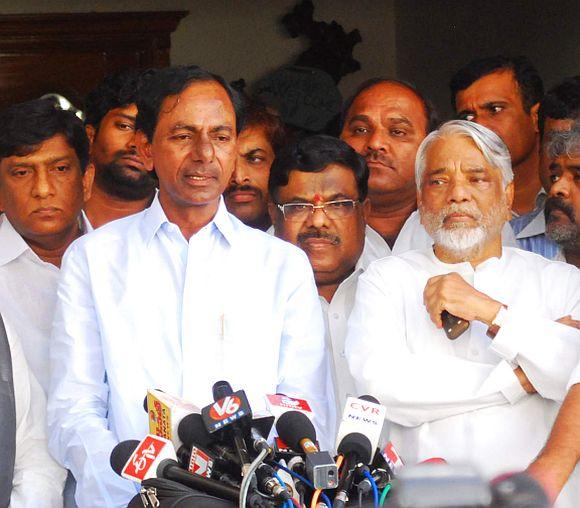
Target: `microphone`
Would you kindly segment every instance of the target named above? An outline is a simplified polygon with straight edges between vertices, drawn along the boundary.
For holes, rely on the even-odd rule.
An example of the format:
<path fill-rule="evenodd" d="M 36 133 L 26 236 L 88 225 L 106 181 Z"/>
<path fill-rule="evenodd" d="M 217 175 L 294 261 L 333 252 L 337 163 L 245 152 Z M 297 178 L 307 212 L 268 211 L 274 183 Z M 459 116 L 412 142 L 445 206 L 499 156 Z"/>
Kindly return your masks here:
<path fill-rule="evenodd" d="M 547 494 L 537 481 L 526 473 L 522 472 L 513 474 L 503 475 L 491 481 L 492 501 L 491 506 L 495 508 L 549 508 L 551 505 Z"/>
<path fill-rule="evenodd" d="M 169 440 L 152 435 L 148 435 L 140 442 L 132 440 L 119 443 L 113 450 L 110 457 L 111 466 L 116 473 L 123 477 L 140 483 L 144 480 L 151 478 L 162 478 L 175 481 L 187 487 L 201 491 L 227 500 L 237 501 L 239 496 L 239 489 L 202 476 L 192 474 L 180 468 L 176 460 L 176 455 L 172 444 Z"/>
<path fill-rule="evenodd" d="M 344 437 L 337 448 L 338 453 L 344 455 L 344 460 L 343 473 L 340 479 L 334 504 L 335 508 L 341 508 L 345 506 L 349 499 L 348 494 L 352 488 L 356 473 L 371 462 L 373 449 L 369 438 L 365 435 L 357 432 L 353 432 Z"/>
<path fill-rule="evenodd" d="M 196 405 L 174 396 L 168 394 L 158 389 L 148 389 L 144 402 L 144 408 L 149 417 L 149 433 L 155 435 L 171 440 L 177 450 L 182 444 L 178 436 L 177 429 L 182 418 L 191 413 L 199 413 L 200 409 Z"/>
<path fill-rule="evenodd" d="M 186 446 L 190 447 L 198 445 L 211 450 L 217 458 L 225 462 L 234 464 L 240 466 L 240 461 L 238 456 L 230 451 L 227 447 L 219 443 L 216 436 L 209 433 L 206 428 L 201 415 L 196 413 L 193 413 L 183 418 L 178 427 L 178 432 L 179 438 Z"/>
<path fill-rule="evenodd" d="M 280 416 L 276 424 L 276 429 L 281 439 L 296 451 L 302 450 L 306 455 L 306 473 L 316 489 L 331 489 L 337 486 L 338 471 L 334 461 L 328 452 L 319 450 L 316 444 L 316 431 L 310 419 L 303 413 L 296 411 L 288 411 Z"/>
<path fill-rule="evenodd" d="M 470 322 L 454 315 L 445 310 L 443 310 L 441 314 L 441 318 L 443 326 L 444 331 L 449 340 L 455 340 L 467 330 L 470 326 Z"/>
<path fill-rule="evenodd" d="M 203 408 L 201 413 L 203 421 L 207 430 L 211 434 L 227 430 L 232 441 L 242 467 L 242 471 L 245 476 L 251 462 L 245 441 L 246 430 L 248 421 L 252 419 L 252 414 L 250 406 L 244 391 L 243 390 L 233 391 L 229 383 L 225 381 L 219 381 L 214 384 L 212 389 L 215 402 L 212 404 Z"/>
<path fill-rule="evenodd" d="M 352 433 L 358 433 L 363 434 L 368 438 L 371 445 L 371 449 L 374 450 L 378 448 L 381 435 L 385 420 L 386 412 L 386 408 L 379 403 L 377 399 L 368 395 L 358 398 L 352 397 L 348 397 L 346 401 L 340 425 L 337 434 L 336 445 L 337 449 L 344 437 Z"/>

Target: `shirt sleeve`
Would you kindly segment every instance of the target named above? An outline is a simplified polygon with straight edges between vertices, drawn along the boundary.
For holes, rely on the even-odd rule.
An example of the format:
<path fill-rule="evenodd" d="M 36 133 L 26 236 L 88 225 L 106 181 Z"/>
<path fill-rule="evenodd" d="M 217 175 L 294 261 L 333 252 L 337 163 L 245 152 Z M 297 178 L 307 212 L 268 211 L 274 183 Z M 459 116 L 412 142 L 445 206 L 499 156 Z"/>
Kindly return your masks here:
<path fill-rule="evenodd" d="M 119 440 L 108 428 L 107 415 L 109 388 L 107 383 L 98 324 L 94 305 L 86 254 L 78 242 L 72 245 L 63 260 L 50 352 L 51 382 L 48 406 L 49 448 L 54 457 L 72 472 L 77 482 L 75 499 L 78 505 L 87 508 L 107 506 L 125 506 L 136 491 L 135 486 L 115 474 L 109 463 L 110 452 Z"/>
<path fill-rule="evenodd" d="M 385 275 L 377 267 L 381 261 L 372 264 L 359 279 L 354 308 L 349 320 L 346 344 L 346 354 L 350 369 L 360 393 L 368 393 L 378 398 L 387 408 L 387 418 L 403 426 L 414 426 L 482 408 L 517 402 L 526 394 L 508 362 L 503 360 L 496 365 L 475 362 L 432 350 L 422 353 L 412 352 L 408 345 L 405 316 L 413 313 L 415 309 L 405 308 L 404 294 L 396 289 L 396 278 Z"/>
<path fill-rule="evenodd" d="M 48 451 L 46 429 L 46 401 L 43 389 L 28 366 L 18 337 L 9 332 L 13 372 L 16 413 L 16 450 L 13 486 L 10 508 L 59 508 L 63 506 L 63 490 L 67 472 L 53 460 Z"/>
<path fill-rule="evenodd" d="M 335 434 L 329 427 L 330 420 L 329 411 L 334 404 L 333 395 L 326 393 L 328 359 L 325 350 L 324 328 L 323 317 L 311 267 L 305 255 L 298 251 L 285 271 L 294 283 L 288 299 L 280 350 L 279 379 L 278 391 L 289 396 L 306 399 L 311 405 L 314 413 L 314 423 L 317 430 L 317 437 L 322 449 L 330 449 Z"/>
<path fill-rule="evenodd" d="M 580 330 L 557 322 L 553 319 L 546 317 L 542 311 L 520 308 L 515 301 L 506 311 L 505 318 L 500 329 L 490 347 L 499 355 L 508 361 L 516 363 L 521 367 L 536 390 L 542 397 L 559 401 L 564 399 L 572 372 L 580 360 Z M 552 313 L 557 312 L 557 318 L 570 315 L 575 319 L 580 319 L 580 271 L 571 268 L 563 278 L 562 273 L 554 273 L 551 287 L 544 290 L 546 298 L 552 300 Z M 554 272 L 559 263 L 548 267 Z"/>

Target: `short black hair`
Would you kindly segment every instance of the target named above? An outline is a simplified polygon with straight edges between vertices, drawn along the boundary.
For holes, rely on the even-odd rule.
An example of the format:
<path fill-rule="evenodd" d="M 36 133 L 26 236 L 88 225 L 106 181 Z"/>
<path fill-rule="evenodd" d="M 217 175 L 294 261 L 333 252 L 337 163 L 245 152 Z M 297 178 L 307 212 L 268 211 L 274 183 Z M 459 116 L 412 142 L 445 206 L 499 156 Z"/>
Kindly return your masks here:
<path fill-rule="evenodd" d="M 271 167 L 268 186 L 270 196 L 275 201 L 275 192 L 280 187 L 286 186 L 289 181 L 289 175 L 291 171 L 298 171 L 314 173 L 321 172 L 330 164 L 338 164 L 352 170 L 355 176 L 360 201 L 366 199 L 368 192 L 369 169 L 364 158 L 346 143 L 338 138 L 326 135 L 316 135 L 303 138 L 283 148 L 276 157 Z"/>
<path fill-rule="evenodd" d="M 455 111 L 456 107 L 456 97 L 459 92 L 466 89 L 479 79 L 495 72 L 506 70 L 512 71 L 515 79 L 518 85 L 523 106 L 525 111 L 529 113 L 532 107 L 540 101 L 543 95 L 543 82 L 536 68 L 526 56 L 508 57 L 501 55 L 487 57 L 471 61 L 457 71 L 450 81 L 449 85 L 451 93 L 451 102 Z"/>
<path fill-rule="evenodd" d="M 89 141 L 82 121 L 71 111 L 62 110 L 54 98 L 37 99 L 13 105 L 0 112 L 0 159 L 12 156 L 25 156 L 35 151 L 41 143 L 57 135 L 63 135 L 68 143 L 75 151 L 80 163 L 81 172 L 84 173 L 89 162 Z"/>
<path fill-rule="evenodd" d="M 426 132 L 427 134 L 435 130 L 439 125 L 439 117 L 436 109 L 433 103 L 415 87 L 412 83 L 402 80 L 390 78 L 374 77 L 363 82 L 347 100 L 344 104 L 340 124 L 342 129 L 346 120 L 347 114 L 356 98 L 362 93 L 378 84 L 396 84 L 408 89 L 418 97 L 422 103 L 425 111 L 426 125 Z"/>
<path fill-rule="evenodd" d="M 229 85 L 225 79 L 196 65 L 178 66 L 165 68 L 153 71 L 151 75 L 146 79 L 141 88 L 137 101 L 138 114 L 135 128 L 144 132 L 148 139 L 152 140 L 158 120 L 160 109 L 163 102 L 168 96 L 177 95 L 194 82 L 215 82 L 222 86 L 228 95 L 232 103 L 236 118 L 236 130 L 238 134 L 243 127 L 244 117 L 244 103 L 239 93 Z"/>
<path fill-rule="evenodd" d="M 104 116 L 113 109 L 126 107 L 137 102 L 137 97 L 144 80 L 153 72 L 149 70 L 127 69 L 122 71 L 108 76 L 94 89 L 88 94 L 85 100 L 85 124 L 94 126 L 97 131 Z"/>
<path fill-rule="evenodd" d="M 559 120 L 564 119 L 577 120 L 580 116 L 580 75 L 567 78 L 549 90 L 541 100 L 538 115 L 538 119 L 540 134 L 541 138 L 544 133 L 544 125 L 546 118 L 558 119 Z"/>
<path fill-rule="evenodd" d="M 244 124 L 244 129 L 251 127 L 262 127 L 270 144 L 275 152 L 279 151 L 286 141 L 286 130 L 284 124 L 279 116 L 270 112 L 266 106 L 256 101 L 248 100 L 246 104 Z"/>

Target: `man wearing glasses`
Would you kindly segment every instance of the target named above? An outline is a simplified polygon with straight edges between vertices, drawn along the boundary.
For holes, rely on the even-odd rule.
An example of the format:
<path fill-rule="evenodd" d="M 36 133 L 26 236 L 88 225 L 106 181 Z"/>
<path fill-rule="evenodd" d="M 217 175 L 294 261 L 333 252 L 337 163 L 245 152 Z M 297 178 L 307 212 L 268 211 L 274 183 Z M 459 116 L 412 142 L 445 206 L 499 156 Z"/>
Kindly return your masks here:
<path fill-rule="evenodd" d="M 364 158 L 343 141 L 328 136 L 316 135 L 302 140 L 290 146 L 277 156 L 271 168 L 269 182 L 270 212 L 276 236 L 296 245 L 306 252 L 313 269 L 316 283 L 326 321 L 326 337 L 332 363 L 331 370 L 337 408 L 340 414 L 347 396 L 357 396 L 356 389 L 344 357 L 344 343 L 347 321 L 354 302 L 358 277 L 372 261 L 390 254 L 390 249 L 381 236 L 365 224 L 370 210 L 370 203 L 367 197 L 369 171 Z"/>

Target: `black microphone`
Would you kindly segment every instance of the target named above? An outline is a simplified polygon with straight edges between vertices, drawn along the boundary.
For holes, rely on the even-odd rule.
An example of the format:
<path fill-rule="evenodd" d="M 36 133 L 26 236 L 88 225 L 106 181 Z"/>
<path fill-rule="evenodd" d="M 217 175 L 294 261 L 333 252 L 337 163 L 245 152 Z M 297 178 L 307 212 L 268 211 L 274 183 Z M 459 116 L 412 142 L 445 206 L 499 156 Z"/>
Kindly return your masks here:
<path fill-rule="evenodd" d="M 276 429 L 280 438 L 295 451 L 303 450 L 306 455 L 306 474 L 317 489 L 331 489 L 337 487 L 338 477 L 338 471 L 334 461 L 328 452 L 324 451 L 320 451 L 316 444 L 316 431 L 312 423 L 308 417 L 299 411 L 288 411 L 280 416 L 276 424 Z"/>
<path fill-rule="evenodd" d="M 227 447 L 219 443 L 216 436 L 208 432 L 204 423 L 201 414 L 193 413 L 184 417 L 180 422 L 178 426 L 178 434 L 179 438 L 186 446 L 190 447 L 199 445 L 204 448 L 208 448 L 214 453 L 215 457 L 223 461 L 240 466 L 240 459 L 236 454 L 231 452 Z"/>
<path fill-rule="evenodd" d="M 201 491 L 227 500 L 237 501 L 240 493 L 239 489 L 226 485 L 214 480 L 197 475 L 192 474 L 180 468 L 178 462 L 172 459 L 166 458 L 161 460 L 155 459 L 151 464 L 155 477 L 175 481 L 187 487 Z M 140 441 L 131 440 L 124 441 L 115 446 L 110 457 L 110 463 L 112 468 L 119 476 L 123 476 L 124 467 L 140 445 Z M 150 472 L 146 477 L 151 477 Z"/>
<path fill-rule="evenodd" d="M 245 474 L 251 463 L 245 440 L 245 435 L 248 434 L 248 420 L 252 420 L 252 414 L 250 406 L 244 391 L 241 390 L 234 392 L 230 384 L 226 381 L 219 381 L 213 384 L 212 390 L 214 398 L 214 403 L 202 409 L 202 418 L 209 434 L 220 431 L 228 433 L 232 441 L 242 467 L 243 474 Z"/>
<path fill-rule="evenodd" d="M 522 472 L 502 476 L 496 479 L 491 482 L 492 500 L 491 506 L 494 508 L 549 508 L 551 504 L 546 493 L 537 481 L 526 473 Z"/>
<path fill-rule="evenodd" d="M 368 437 L 361 433 L 353 432 L 345 436 L 339 444 L 337 451 L 344 456 L 343 474 L 341 476 L 337 490 L 333 506 L 337 508 L 341 508 L 345 506 L 349 499 L 349 493 L 352 488 L 356 473 L 364 468 L 371 462 L 372 456 L 372 446 Z"/>

